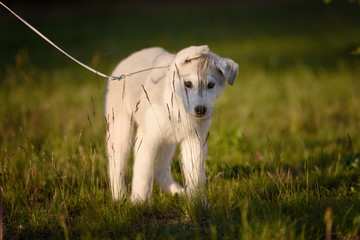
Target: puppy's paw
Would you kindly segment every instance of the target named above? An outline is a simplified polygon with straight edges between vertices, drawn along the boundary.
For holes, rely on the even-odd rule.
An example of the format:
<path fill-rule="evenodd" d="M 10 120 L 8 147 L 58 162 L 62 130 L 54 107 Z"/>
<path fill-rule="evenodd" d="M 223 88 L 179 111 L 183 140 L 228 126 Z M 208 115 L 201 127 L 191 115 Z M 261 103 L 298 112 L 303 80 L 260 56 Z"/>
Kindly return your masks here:
<path fill-rule="evenodd" d="M 172 185 L 171 183 L 170 189 L 170 193 L 173 195 L 177 195 L 175 194 L 181 195 L 185 193 L 185 189 L 182 187 L 177 183 L 173 183 Z"/>

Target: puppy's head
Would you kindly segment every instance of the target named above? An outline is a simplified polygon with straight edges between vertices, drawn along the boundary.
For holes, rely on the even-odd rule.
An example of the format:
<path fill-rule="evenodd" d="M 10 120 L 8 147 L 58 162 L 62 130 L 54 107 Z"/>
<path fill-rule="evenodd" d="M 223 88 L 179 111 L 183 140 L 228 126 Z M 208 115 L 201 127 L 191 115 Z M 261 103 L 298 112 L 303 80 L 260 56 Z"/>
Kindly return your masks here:
<path fill-rule="evenodd" d="M 182 50 L 176 55 L 174 63 L 174 82 L 173 82 L 176 94 L 181 100 L 187 113 L 193 117 L 201 119 L 212 115 L 214 105 L 216 101 L 221 95 L 227 83 L 233 85 L 235 79 L 238 73 L 238 64 L 232 60 L 227 58 L 222 58 L 213 53 L 209 49 L 205 44 L 204 46 L 193 46 Z"/>

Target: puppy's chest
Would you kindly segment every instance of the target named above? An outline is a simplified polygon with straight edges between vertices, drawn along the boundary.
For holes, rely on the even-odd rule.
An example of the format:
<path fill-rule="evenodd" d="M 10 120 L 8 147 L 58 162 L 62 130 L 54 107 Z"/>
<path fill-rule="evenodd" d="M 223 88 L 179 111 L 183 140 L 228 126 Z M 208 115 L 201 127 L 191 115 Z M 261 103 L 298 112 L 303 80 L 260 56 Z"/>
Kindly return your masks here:
<path fill-rule="evenodd" d="M 177 143 L 186 138 L 190 136 L 195 136 L 200 134 L 201 136 L 201 130 L 200 132 L 197 125 L 191 118 L 184 116 L 186 117 L 181 117 L 181 115 L 169 115 L 169 117 L 165 123 L 164 121 L 162 125 L 161 124 L 161 129 L 164 139 L 165 137 L 164 141 L 168 143 Z"/>

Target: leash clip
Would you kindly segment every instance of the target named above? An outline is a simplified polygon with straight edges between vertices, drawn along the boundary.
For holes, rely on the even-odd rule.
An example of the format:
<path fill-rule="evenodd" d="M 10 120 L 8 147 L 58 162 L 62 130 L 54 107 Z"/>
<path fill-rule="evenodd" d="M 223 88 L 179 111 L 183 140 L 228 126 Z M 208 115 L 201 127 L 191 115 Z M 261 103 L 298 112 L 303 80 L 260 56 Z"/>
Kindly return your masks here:
<path fill-rule="evenodd" d="M 121 80 L 125 78 L 127 76 L 124 74 L 120 75 L 122 76 L 117 77 L 113 76 L 109 76 L 109 80 L 113 81 L 116 80 L 120 81 Z"/>

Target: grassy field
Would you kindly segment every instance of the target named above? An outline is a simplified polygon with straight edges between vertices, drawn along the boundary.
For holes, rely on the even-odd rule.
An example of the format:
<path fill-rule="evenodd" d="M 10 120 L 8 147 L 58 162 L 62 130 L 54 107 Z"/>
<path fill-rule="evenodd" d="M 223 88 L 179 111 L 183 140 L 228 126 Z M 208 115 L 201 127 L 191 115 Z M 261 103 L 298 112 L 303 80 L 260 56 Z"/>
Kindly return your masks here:
<path fill-rule="evenodd" d="M 77 58 L 105 73 L 110 73 L 118 61 L 133 51 L 150 46 L 161 46 L 174 52 L 190 45 L 208 44 L 214 53 L 234 59 L 240 66 L 239 76 L 233 87 L 228 87 L 217 105 L 210 133 L 206 192 L 208 204 L 192 203 L 181 197 L 163 194 L 155 184 L 151 203 L 134 205 L 127 200 L 115 203 L 111 199 L 106 169 L 103 103 L 106 81 L 83 69 L 49 46 L 16 19 L 0 8 L 0 53 L 0 184 L 3 200 L 4 239 L 203 239 L 326 239 L 360 239 L 360 56 L 350 54 L 360 43 L 360 7 L 354 3 L 336 1 L 329 4 L 295 1 L 290 4 L 249 3 L 237 5 L 231 2 L 222 6 L 211 3 L 204 9 L 198 6 L 116 4 L 66 5 L 31 6 L 15 4 L 14 8 L 41 31 Z M 181 180 L 177 154 L 171 170 Z"/>

